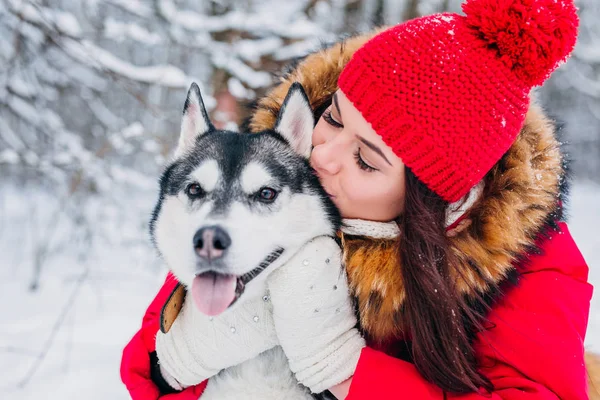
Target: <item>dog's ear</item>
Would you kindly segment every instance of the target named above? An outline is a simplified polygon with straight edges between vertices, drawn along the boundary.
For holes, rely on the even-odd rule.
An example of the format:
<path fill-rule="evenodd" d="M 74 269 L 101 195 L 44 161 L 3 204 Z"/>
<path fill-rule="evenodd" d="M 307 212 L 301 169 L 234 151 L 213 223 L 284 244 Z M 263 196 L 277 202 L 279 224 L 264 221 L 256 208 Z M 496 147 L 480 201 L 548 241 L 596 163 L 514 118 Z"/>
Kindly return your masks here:
<path fill-rule="evenodd" d="M 175 151 L 175 157 L 182 155 L 188 149 L 193 146 L 196 138 L 214 129 L 206 111 L 200 91 L 199 87 L 196 83 L 192 83 L 188 91 L 183 111 L 180 135 L 177 147 Z"/>
<path fill-rule="evenodd" d="M 294 82 L 291 86 L 281 107 L 280 112 L 274 130 L 287 140 L 291 147 L 299 154 L 309 159 L 312 148 L 312 134 L 314 126 L 314 118 L 310 103 L 304 89 L 300 83 Z"/>

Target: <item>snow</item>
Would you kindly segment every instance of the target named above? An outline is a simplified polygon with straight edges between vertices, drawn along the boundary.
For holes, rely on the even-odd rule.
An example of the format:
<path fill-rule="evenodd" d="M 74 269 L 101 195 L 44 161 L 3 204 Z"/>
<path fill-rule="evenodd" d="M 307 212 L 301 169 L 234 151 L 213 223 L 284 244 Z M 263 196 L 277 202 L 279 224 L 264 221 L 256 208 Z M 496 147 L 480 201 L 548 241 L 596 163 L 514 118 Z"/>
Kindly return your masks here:
<path fill-rule="evenodd" d="M 598 231 L 600 224 L 600 185 L 592 183 L 579 183 L 572 187 L 570 201 L 568 205 L 569 223 L 569 228 L 578 246 L 590 268 L 589 281 L 595 286 L 594 295 L 592 299 L 592 307 L 588 324 L 588 331 L 586 339 L 586 345 L 590 349 L 600 353 L 600 235 Z"/>
<path fill-rule="evenodd" d="M 145 140 L 142 144 L 142 148 L 147 152 L 152 153 L 158 153 L 160 150 L 160 146 L 155 140 L 149 139 Z"/>
<path fill-rule="evenodd" d="M 136 41 L 150 46 L 162 43 L 162 37 L 157 33 L 151 32 L 144 27 L 134 23 L 127 23 L 118 21 L 112 18 L 106 18 L 104 29 L 104 34 L 106 37 L 120 42 L 130 38 Z"/>
<path fill-rule="evenodd" d="M 42 121 L 46 127 L 53 131 L 56 131 L 63 128 L 63 123 L 61 118 L 56 113 L 49 109 L 45 109 L 40 113 Z"/>
<path fill-rule="evenodd" d="M 25 20 L 30 22 L 34 24 L 42 24 L 45 22 L 44 17 L 37 7 L 33 4 L 24 1 L 18 0 L 9 0 L 8 3 L 9 7 L 17 14 Z"/>
<path fill-rule="evenodd" d="M 577 69 L 573 69 L 570 74 L 567 74 L 567 78 L 570 84 L 574 87 L 581 92 L 593 97 L 600 97 L 600 82 L 596 80 L 585 75 L 582 71 Z"/>
<path fill-rule="evenodd" d="M 73 37 L 81 37 L 82 30 L 74 15 L 70 13 L 66 12 L 61 12 L 53 11 L 52 15 L 52 19 L 60 32 Z"/>
<path fill-rule="evenodd" d="M 149 242 L 147 224 L 158 190 L 158 169 L 164 164 L 177 133 L 185 92 L 193 80 L 200 85 L 207 110 L 215 108 L 215 80 L 225 76 L 228 90 L 239 100 L 254 100 L 275 80 L 280 66 L 358 28 L 358 32 L 371 29 L 381 13 L 385 24 L 395 24 L 408 8 L 409 0 L 362 1 L 262 0 L 197 2 L 193 0 L 113 0 L 59 1 L 9 0 L 0 2 L 0 90 L 0 312 L 0 399 L 128 399 L 118 375 L 121 349 L 139 325 L 144 309 L 162 282 L 165 272 Z M 595 0 L 580 0 L 586 2 L 582 22 L 587 21 L 573 59 L 564 66 L 572 71 L 555 80 L 553 94 L 546 96 L 555 115 L 572 120 L 569 139 L 585 151 L 572 154 L 581 167 L 575 172 L 592 176 L 597 172 L 597 135 L 600 89 L 592 62 L 598 58 L 596 24 L 599 10 Z M 571 228 L 592 268 L 590 279 L 599 285 L 600 242 L 592 228 L 600 225 L 598 205 L 600 186 L 582 182 L 575 185 Z M 587 345 L 600 351 L 600 295 L 594 297 Z M 441 11 L 445 4 L 459 12 L 461 0 L 418 0 L 419 11 Z M 227 129 L 237 129 L 235 121 L 227 121 Z"/>
<path fill-rule="evenodd" d="M 45 38 L 45 33 L 37 27 L 27 22 L 22 22 L 24 23 L 18 25 L 17 31 L 24 36 L 29 40 L 36 45 L 39 45 L 44 42 Z"/>
<path fill-rule="evenodd" d="M 73 156 L 71 153 L 64 151 L 61 152 L 57 152 L 53 157 L 53 161 L 58 165 L 67 165 L 73 162 Z"/>
<path fill-rule="evenodd" d="M 144 1 L 140 0 L 106 0 L 107 2 L 119 7 L 139 17 L 147 17 L 151 16 L 153 12 L 152 8 L 147 5 Z"/>
<path fill-rule="evenodd" d="M 244 60 L 255 63 L 260 61 L 260 57 L 274 52 L 283 46 L 283 40 L 278 37 L 270 37 L 257 40 L 240 40 L 235 43 L 234 48 L 236 53 Z"/>
<path fill-rule="evenodd" d="M 121 118 L 117 117 L 103 102 L 98 99 L 92 98 L 86 102 L 87 105 L 93 113 L 96 118 L 100 121 L 107 127 L 113 129 L 118 126 L 120 126 L 124 123 Z"/>
<path fill-rule="evenodd" d="M 14 151 L 10 149 L 6 149 L 0 152 L 0 164 L 4 163 L 7 164 L 17 164 L 19 160 L 19 155 Z"/>
<path fill-rule="evenodd" d="M 139 137 L 143 135 L 144 133 L 144 129 L 143 125 L 139 122 L 134 122 L 122 130 L 122 134 L 124 138 L 128 138 Z"/>
<path fill-rule="evenodd" d="M 323 42 L 319 39 L 307 39 L 305 40 L 299 41 L 283 47 L 277 50 L 274 54 L 274 60 L 280 60 L 293 59 L 304 55 L 319 49 L 319 47 Z"/>
<path fill-rule="evenodd" d="M 37 154 L 30 150 L 29 150 L 24 153 L 23 158 L 26 164 L 30 166 L 34 166 L 38 164 L 40 160 Z"/>
<path fill-rule="evenodd" d="M 13 11 L 21 16 L 25 20 L 36 26 L 51 26 L 56 28 L 59 32 L 72 37 L 80 37 L 82 30 L 77 20 L 73 14 L 60 10 L 56 10 L 43 7 L 31 3 L 18 0 L 9 0 L 9 5 Z"/>
<path fill-rule="evenodd" d="M 239 99 L 254 99 L 254 94 L 251 90 L 247 90 L 239 80 L 233 77 L 228 80 L 228 89 L 230 93 L 234 96 Z"/>
<path fill-rule="evenodd" d="M 213 62 L 215 66 L 232 74 L 252 88 L 258 88 L 267 86 L 272 82 L 272 78 L 269 73 L 261 71 L 256 71 L 229 53 L 221 52 L 213 54 L 212 62 Z"/>
<path fill-rule="evenodd" d="M 111 53 L 86 40 L 78 41 L 63 40 L 63 47 L 69 55 L 83 63 L 88 64 L 96 68 L 105 69 L 136 81 L 148 83 L 153 83 L 174 88 L 187 88 L 191 81 L 182 70 L 171 65 L 163 65 L 143 67 L 134 65 L 126 61 L 120 59 Z"/>
<path fill-rule="evenodd" d="M 325 33 L 319 26 L 307 19 L 301 11 L 304 1 L 294 2 L 267 2 L 253 13 L 246 13 L 238 10 L 234 10 L 220 16 L 209 16 L 200 14 L 191 10 L 180 10 L 172 0 L 158 0 L 158 10 L 167 21 L 174 26 L 179 26 L 187 30 L 195 32 L 221 32 L 229 30 L 241 30 L 251 32 L 257 35 L 275 34 L 280 37 L 298 39 L 320 35 Z"/>
<path fill-rule="evenodd" d="M 145 309 L 160 286 L 166 272 L 150 247 L 145 227 L 134 222 L 148 217 L 154 204 L 156 186 L 143 177 L 122 171 L 114 171 L 129 189 L 126 193 L 113 193 L 120 200 L 114 205 L 91 204 L 85 209 L 86 217 L 95 222 L 93 230 L 104 232 L 107 238 L 85 254 L 77 254 L 78 242 L 69 236 L 75 228 L 64 218 L 53 219 L 54 212 L 60 204 L 46 199 L 42 191 L 24 188 L 3 188 L 0 194 L 0 313 L 3 317 L 0 332 L 0 388 L 3 400 L 72 399 L 101 400 L 130 398 L 119 378 L 120 357 L 123 347 L 139 327 Z M 600 237 L 595 230 L 600 224 L 600 185 L 579 181 L 573 186 L 570 204 L 570 229 L 590 267 L 590 282 L 600 285 Z M 32 265 L 36 239 L 49 234 L 56 238 L 51 242 L 37 292 L 28 289 L 33 281 Z M 597 292 L 593 299 L 586 344 L 588 348 L 600 351 L 600 296 Z M 42 351 L 48 351 L 40 364 L 37 358 Z M 59 327 L 52 336 L 54 326 Z"/>
<path fill-rule="evenodd" d="M 21 78 L 16 76 L 8 82 L 8 88 L 14 93 L 22 97 L 29 98 L 33 97 L 36 93 L 36 91 L 31 84 L 28 83 Z"/>
<path fill-rule="evenodd" d="M 145 189 L 150 192 L 156 188 L 156 180 L 132 170 L 127 169 L 117 166 L 112 166 L 110 170 L 111 171 L 111 175 L 116 182 L 125 183 L 130 187 L 136 187 L 141 189 Z"/>
<path fill-rule="evenodd" d="M 23 149 L 25 146 L 22 140 L 10 127 L 4 120 L 0 119 L 0 138 L 7 144 L 14 149 L 19 150 Z M 10 150 L 9 148 L 5 150 Z"/>
<path fill-rule="evenodd" d="M 30 123 L 35 126 L 39 126 L 41 122 L 39 113 L 37 109 L 30 103 L 16 96 L 9 96 L 6 102 L 8 106 L 14 113 L 18 115 L 24 120 Z M 0 103 L 4 101 L 0 99 Z"/>

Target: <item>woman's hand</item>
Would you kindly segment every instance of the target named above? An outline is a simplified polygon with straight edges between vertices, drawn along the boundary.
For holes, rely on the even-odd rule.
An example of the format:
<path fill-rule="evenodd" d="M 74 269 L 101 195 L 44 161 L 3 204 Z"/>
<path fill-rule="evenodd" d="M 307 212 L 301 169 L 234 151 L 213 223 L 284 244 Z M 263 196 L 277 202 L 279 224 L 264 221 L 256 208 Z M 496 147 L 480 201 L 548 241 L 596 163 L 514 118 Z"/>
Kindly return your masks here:
<path fill-rule="evenodd" d="M 236 308 L 214 317 L 210 317 L 198 311 L 191 299 L 186 299 L 178 316 L 167 333 L 159 332 L 156 337 L 156 349 L 162 373 L 169 385 L 176 388 L 195 385 L 215 375 L 223 369 L 234 366 L 251 359 L 279 344 L 273 324 L 271 302 L 260 297 L 249 301 L 243 301 Z"/>
<path fill-rule="evenodd" d="M 348 288 L 345 270 L 342 265 L 340 248 L 332 237 L 323 236 L 314 239 L 308 243 L 289 261 L 270 276 L 268 282 L 273 308 L 273 319 L 279 341 L 290 362 L 290 367 L 300 382 L 311 389 L 313 393 L 318 393 L 340 383 L 353 375 L 365 341 L 356 327 L 357 322 L 351 297 Z"/>

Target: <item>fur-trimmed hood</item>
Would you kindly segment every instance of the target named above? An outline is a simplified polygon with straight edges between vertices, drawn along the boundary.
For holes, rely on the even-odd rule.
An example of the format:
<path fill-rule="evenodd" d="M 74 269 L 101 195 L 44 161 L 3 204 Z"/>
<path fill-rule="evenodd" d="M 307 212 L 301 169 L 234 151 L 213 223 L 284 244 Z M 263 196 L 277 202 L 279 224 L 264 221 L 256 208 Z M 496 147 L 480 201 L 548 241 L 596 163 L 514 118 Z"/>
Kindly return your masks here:
<path fill-rule="evenodd" d="M 553 123 L 546 117 L 540 107 L 532 101 L 524 126 L 515 142 L 505 155 L 486 176 L 484 193 L 478 202 L 474 204 L 460 228 L 452 233 L 451 246 L 460 264 L 455 268 L 458 291 L 470 298 L 492 294 L 515 270 L 515 265 L 533 249 L 541 232 L 560 216 L 561 188 L 565 173 Z M 347 238 L 343 242 L 350 285 L 358 302 L 362 328 L 371 339 L 386 342 L 402 334 L 399 315 L 404 299 L 404 288 L 396 257 L 388 257 L 397 247 L 390 242 L 361 238 Z M 354 37 L 307 56 L 290 72 L 281 78 L 281 83 L 259 101 L 249 124 L 251 131 L 256 132 L 272 128 L 289 87 L 294 82 L 300 82 L 304 87 L 314 110 L 321 110 L 337 89 L 338 76 L 355 51 L 377 32 L 367 35 Z"/>

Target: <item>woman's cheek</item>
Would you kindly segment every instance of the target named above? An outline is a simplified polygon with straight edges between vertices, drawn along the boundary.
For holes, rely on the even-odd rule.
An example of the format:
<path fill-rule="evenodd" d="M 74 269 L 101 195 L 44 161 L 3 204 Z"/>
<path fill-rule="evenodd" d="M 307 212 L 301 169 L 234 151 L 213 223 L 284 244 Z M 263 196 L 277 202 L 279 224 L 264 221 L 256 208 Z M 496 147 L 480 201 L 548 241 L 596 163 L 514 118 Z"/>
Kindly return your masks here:
<path fill-rule="evenodd" d="M 343 184 L 345 195 L 350 204 L 354 204 L 359 205 L 363 204 L 364 198 L 368 196 L 368 182 L 366 182 L 359 176 L 355 172 L 349 175 Z"/>
<path fill-rule="evenodd" d="M 321 117 L 313 130 L 312 138 L 312 142 L 313 146 L 314 146 L 328 142 L 330 140 L 334 139 L 338 131 L 330 125 Z"/>

